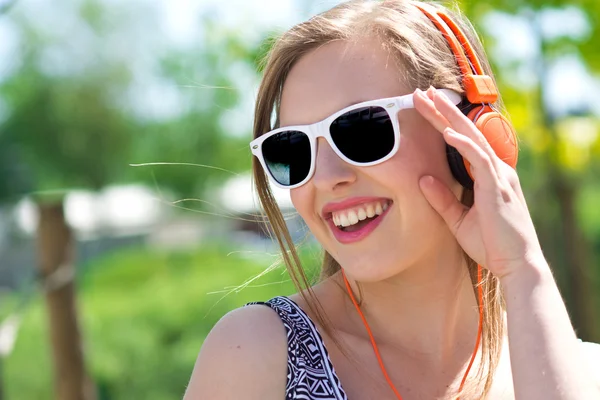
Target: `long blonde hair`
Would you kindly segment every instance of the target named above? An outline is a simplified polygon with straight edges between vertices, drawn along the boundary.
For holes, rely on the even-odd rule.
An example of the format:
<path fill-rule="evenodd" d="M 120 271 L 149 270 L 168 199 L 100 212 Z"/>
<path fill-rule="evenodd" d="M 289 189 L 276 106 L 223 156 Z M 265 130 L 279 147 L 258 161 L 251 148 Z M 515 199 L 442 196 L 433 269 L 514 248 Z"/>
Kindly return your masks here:
<path fill-rule="evenodd" d="M 369 35 L 378 37 L 387 51 L 394 56 L 398 66 L 399 79 L 412 89 L 426 89 L 430 86 L 451 89 L 463 94 L 461 74 L 454 57 L 442 35 L 415 5 L 418 1 L 408 0 L 353 0 L 348 1 L 293 27 L 278 38 L 265 59 L 263 77 L 258 93 L 255 111 L 254 138 L 259 136 L 279 126 L 279 111 L 282 89 L 289 71 L 302 56 L 319 47 L 334 41 L 349 41 L 359 39 Z M 262 208 L 269 222 L 269 230 L 280 246 L 283 260 L 294 284 L 320 325 L 345 354 L 343 346 L 336 337 L 323 307 L 312 290 L 281 212 L 268 185 L 268 178 L 255 158 L 253 164 L 253 176 Z M 504 303 L 499 285 L 499 280 L 485 269 L 482 282 L 484 318 L 483 323 L 481 362 L 475 380 L 470 381 L 456 397 L 464 396 L 484 398 L 489 392 L 500 357 L 504 334 Z M 470 41 L 486 73 L 493 76 L 481 43 L 470 22 L 458 12 L 434 3 L 429 5 L 442 9 L 453 17 Z M 324 280 L 339 271 L 341 267 L 328 252 L 324 251 L 319 280 Z M 477 289 L 477 264 L 464 253 L 475 294 Z M 468 206 L 473 205 L 473 192 L 465 189 L 461 201 Z M 497 109 L 503 109 L 500 99 L 496 104 Z"/>

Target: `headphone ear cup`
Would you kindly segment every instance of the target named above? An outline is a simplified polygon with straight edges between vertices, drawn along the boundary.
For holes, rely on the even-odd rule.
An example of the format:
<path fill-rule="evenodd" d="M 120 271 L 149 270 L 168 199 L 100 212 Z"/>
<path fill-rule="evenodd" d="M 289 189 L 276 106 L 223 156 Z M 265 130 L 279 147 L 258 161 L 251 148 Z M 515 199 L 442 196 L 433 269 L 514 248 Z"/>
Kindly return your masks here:
<path fill-rule="evenodd" d="M 518 155 L 517 134 L 512 125 L 505 116 L 495 111 L 482 114 L 477 120 L 476 123 L 477 128 L 481 131 L 497 156 L 503 161 L 514 169 L 516 169 Z"/>
<path fill-rule="evenodd" d="M 461 185 L 467 189 L 472 190 L 473 188 L 474 182 L 470 174 L 468 169 L 470 166 L 462 156 L 457 150 L 456 148 L 451 146 L 446 143 L 446 150 L 447 158 L 450 169 L 453 176 Z"/>
<path fill-rule="evenodd" d="M 473 190 L 474 181 L 470 172 L 470 163 L 463 158 L 457 149 L 447 144 L 446 145 L 447 158 L 451 172 L 454 178 L 466 189 Z M 484 107 L 465 102 L 466 103 L 458 106 L 468 118 L 473 121 L 477 118 L 477 116 Z M 486 106 L 488 112 L 493 111 L 491 108 Z"/>
<path fill-rule="evenodd" d="M 495 111 L 490 106 L 476 106 L 466 114 L 468 118 L 474 122 L 476 126 L 484 136 L 498 157 L 513 168 L 516 168 L 518 156 L 517 136 L 515 131 L 510 122 L 501 114 Z M 470 163 L 460 155 L 460 153 L 453 147 L 446 144 L 448 162 L 452 173 L 455 179 L 465 188 L 472 190 L 474 183 L 472 175 L 470 171 Z"/>
<path fill-rule="evenodd" d="M 498 157 L 513 168 L 516 168 L 518 156 L 517 135 L 511 123 L 501 114 L 495 111 L 490 106 L 481 106 L 475 108 L 468 113 L 467 117 L 473 121 L 478 129 L 484 136 Z M 463 159 L 465 169 L 471 180 L 473 179 L 470 169 L 470 163 L 465 159 Z"/>

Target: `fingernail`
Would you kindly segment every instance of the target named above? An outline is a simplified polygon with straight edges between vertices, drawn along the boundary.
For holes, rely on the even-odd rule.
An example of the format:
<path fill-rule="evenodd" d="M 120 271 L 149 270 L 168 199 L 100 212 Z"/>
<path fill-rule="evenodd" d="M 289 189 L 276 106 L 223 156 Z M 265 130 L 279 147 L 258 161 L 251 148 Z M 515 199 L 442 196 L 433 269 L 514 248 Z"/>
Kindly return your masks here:
<path fill-rule="evenodd" d="M 418 96 L 422 98 L 426 99 L 427 97 L 424 92 L 420 89 L 416 89 L 416 91 L 415 91 Z"/>
<path fill-rule="evenodd" d="M 421 178 L 421 183 L 425 185 L 430 186 L 432 183 L 433 185 L 434 180 L 433 176 L 428 175 Z"/>

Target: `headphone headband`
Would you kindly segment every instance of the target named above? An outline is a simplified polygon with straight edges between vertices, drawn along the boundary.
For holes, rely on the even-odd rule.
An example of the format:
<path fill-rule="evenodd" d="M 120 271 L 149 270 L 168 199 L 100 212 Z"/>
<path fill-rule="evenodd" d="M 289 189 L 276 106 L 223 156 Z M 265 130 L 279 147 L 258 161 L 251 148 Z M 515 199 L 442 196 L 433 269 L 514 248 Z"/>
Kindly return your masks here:
<path fill-rule="evenodd" d="M 425 4 L 414 4 L 418 9 L 422 11 L 437 28 L 442 33 L 455 57 L 463 77 L 463 83 L 466 93 L 466 97 L 472 104 L 483 103 L 494 103 L 498 97 L 498 91 L 491 77 L 485 74 L 475 52 L 466 37 L 456 23 L 444 12 L 433 8 Z"/>

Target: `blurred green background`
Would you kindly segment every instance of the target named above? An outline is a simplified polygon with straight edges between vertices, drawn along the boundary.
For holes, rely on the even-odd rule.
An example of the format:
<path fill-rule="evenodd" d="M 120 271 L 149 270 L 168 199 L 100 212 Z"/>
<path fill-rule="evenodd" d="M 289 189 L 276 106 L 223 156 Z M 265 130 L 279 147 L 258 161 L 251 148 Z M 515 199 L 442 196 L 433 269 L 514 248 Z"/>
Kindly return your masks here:
<path fill-rule="evenodd" d="M 61 0 L 0 0 L 0 400 L 59 399 L 181 399 L 204 337 L 223 314 L 246 303 L 295 292 L 273 244 L 256 222 L 256 203 L 249 176 L 251 157 L 247 144 L 251 135 L 253 103 L 260 75 L 260 62 L 276 34 L 339 2 L 318 0 L 196 0 Z M 522 140 L 518 171 L 543 247 L 557 279 L 580 338 L 600 343 L 600 51 L 600 4 L 595 0 L 565 1 L 497 0 L 484 2 L 464 1 L 457 3 L 478 28 L 495 69 L 507 108 Z M 275 191 L 311 277 L 319 266 L 319 249 L 292 208 L 286 191 Z"/>

